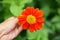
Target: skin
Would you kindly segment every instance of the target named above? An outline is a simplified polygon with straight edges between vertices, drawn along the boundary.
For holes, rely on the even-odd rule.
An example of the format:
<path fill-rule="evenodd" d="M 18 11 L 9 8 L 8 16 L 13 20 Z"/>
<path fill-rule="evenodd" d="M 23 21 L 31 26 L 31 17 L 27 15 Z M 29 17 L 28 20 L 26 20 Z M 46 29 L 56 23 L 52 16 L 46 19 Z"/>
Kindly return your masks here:
<path fill-rule="evenodd" d="M 17 24 L 18 20 L 16 19 L 18 18 L 12 17 L 10 18 L 9 18 L 0 24 L 0 40 L 11 40 L 15 38 L 22 30 L 22 27 L 18 25 Z"/>

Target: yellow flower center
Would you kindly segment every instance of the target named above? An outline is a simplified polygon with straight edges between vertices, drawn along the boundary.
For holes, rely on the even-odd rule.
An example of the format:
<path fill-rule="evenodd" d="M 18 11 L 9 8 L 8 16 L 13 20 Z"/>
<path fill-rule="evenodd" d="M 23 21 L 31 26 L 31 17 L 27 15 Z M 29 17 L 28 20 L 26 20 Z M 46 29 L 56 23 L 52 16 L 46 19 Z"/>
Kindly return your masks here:
<path fill-rule="evenodd" d="M 29 15 L 28 15 L 26 20 L 28 20 L 26 21 L 30 24 L 32 24 L 36 23 L 36 19 L 35 16 Z"/>

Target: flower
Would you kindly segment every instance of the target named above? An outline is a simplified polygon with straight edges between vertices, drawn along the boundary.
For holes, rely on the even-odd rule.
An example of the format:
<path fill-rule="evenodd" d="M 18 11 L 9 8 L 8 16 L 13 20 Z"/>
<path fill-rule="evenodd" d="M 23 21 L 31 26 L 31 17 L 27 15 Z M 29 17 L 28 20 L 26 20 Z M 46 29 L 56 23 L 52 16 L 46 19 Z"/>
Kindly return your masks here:
<path fill-rule="evenodd" d="M 23 26 L 22 27 L 25 31 L 27 28 L 31 31 L 29 32 L 35 32 L 33 31 L 38 30 L 42 28 L 42 25 L 44 22 L 43 14 L 44 15 L 43 11 L 38 9 L 39 8 L 34 9 L 34 7 L 27 7 L 27 8 L 23 10 L 22 14 L 19 16 L 18 17 L 18 21 L 19 19 L 18 24 Z"/>

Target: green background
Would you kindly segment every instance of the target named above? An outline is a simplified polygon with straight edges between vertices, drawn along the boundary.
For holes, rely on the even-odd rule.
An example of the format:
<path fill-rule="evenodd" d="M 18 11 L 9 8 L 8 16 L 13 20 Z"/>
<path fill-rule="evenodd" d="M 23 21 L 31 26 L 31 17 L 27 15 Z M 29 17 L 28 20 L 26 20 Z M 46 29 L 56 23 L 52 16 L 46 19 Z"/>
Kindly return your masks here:
<path fill-rule="evenodd" d="M 44 11 L 44 16 L 45 22 L 42 29 L 32 33 L 30 32 L 28 31 L 30 30 L 24 30 L 14 39 L 12 40 L 60 40 L 60 0 L 0 0 L 0 22 L 2 22 L 8 18 L 12 16 L 19 16 L 23 9 L 25 9 L 27 7 L 31 7 L 32 6 L 36 8 L 38 8 Z"/>

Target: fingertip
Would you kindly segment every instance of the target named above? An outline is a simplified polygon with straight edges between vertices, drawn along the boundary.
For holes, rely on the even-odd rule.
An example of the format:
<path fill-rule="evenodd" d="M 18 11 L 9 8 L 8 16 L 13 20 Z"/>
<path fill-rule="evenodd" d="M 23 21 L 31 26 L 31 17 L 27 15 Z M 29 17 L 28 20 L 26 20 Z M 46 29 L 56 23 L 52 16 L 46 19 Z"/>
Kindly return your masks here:
<path fill-rule="evenodd" d="M 10 20 L 13 21 L 11 20 L 17 21 L 19 20 L 15 17 L 10 17 L 9 20 Z"/>
<path fill-rule="evenodd" d="M 19 20 L 15 17 L 11 17 L 9 18 L 2 23 L 17 23 L 18 21 Z"/>
<path fill-rule="evenodd" d="M 3 23 L 0 24 L 9 26 L 10 24 L 12 26 L 16 25 L 18 21 L 18 19 L 16 17 L 11 17 L 6 20 Z M 7 24 L 8 24 L 8 25 Z"/>

